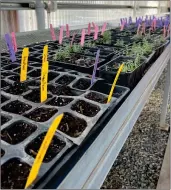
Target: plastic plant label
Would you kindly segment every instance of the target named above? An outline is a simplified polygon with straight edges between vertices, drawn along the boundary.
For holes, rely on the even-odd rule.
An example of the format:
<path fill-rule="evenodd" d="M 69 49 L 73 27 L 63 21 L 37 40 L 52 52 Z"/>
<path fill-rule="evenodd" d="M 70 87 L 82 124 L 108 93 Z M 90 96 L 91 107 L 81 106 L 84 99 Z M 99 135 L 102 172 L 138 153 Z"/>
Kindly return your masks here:
<path fill-rule="evenodd" d="M 13 62 L 17 61 L 16 60 L 15 52 L 12 45 L 11 39 L 9 34 L 5 34 L 5 39 L 8 49 L 10 56 L 11 61 Z"/>
<path fill-rule="evenodd" d="M 70 25 L 66 24 L 66 35 L 69 39 L 70 35 L 69 26 Z"/>
<path fill-rule="evenodd" d="M 100 49 L 99 49 L 96 54 L 96 57 L 94 67 L 92 76 L 91 81 L 91 85 L 93 85 L 95 80 L 96 73 L 97 67 L 99 61 Z"/>
<path fill-rule="evenodd" d="M 91 31 L 91 23 L 89 23 L 88 26 L 88 35 L 90 35 Z"/>
<path fill-rule="evenodd" d="M 13 47 L 15 52 L 17 52 L 17 45 L 15 32 L 12 32 L 11 35 Z"/>
<path fill-rule="evenodd" d="M 140 23 L 137 29 L 137 35 L 139 35 L 141 25 Z"/>
<path fill-rule="evenodd" d="M 167 32 L 167 36 L 171 35 L 170 34 L 170 24 L 169 24 Z"/>
<path fill-rule="evenodd" d="M 92 24 L 94 28 L 94 31 L 96 26 L 94 22 L 93 21 Z"/>
<path fill-rule="evenodd" d="M 72 47 L 74 40 L 76 34 L 75 33 L 74 31 L 72 38 L 70 46 Z"/>
<path fill-rule="evenodd" d="M 125 23 L 125 22 L 124 20 L 121 26 L 120 31 L 123 31 Z"/>
<path fill-rule="evenodd" d="M 25 186 L 25 189 L 29 187 L 35 180 L 38 174 L 42 163 L 45 155 L 49 146 L 58 127 L 63 117 L 63 114 L 61 114 L 55 118 L 52 123 L 46 134 L 46 135 L 42 143 L 35 159 L 30 172 Z"/>
<path fill-rule="evenodd" d="M 85 29 L 82 29 L 81 38 L 81 40 L 80 45 L 83 46 L 84 46 L 85 36 Z"/>
<path fill-rule="evenodd" d="M 50 29 L 52 40 L 54 40 L 55 42 L 56 38 L 53 26 L 52 25 L 51 23 L 50 25 Z"/>
<path fill-rule="evenodd" d="M 20 75 L 20 82 L 22 82 L 26 80 L 27 79 L 27 75 L 28 63 L 29 49 L 30 48 L 24 48 L 22 54 L 21 66 Z"/>
<path fill-rule="evenodd" d="M 42 63 L 41 76 L 41 90 L 40 97 L 41 95 L 40 99 L 41 103 L 47 100 L 47 88 L 48 74 L 48 61 Z"/>
<path fill-rule="evenodd" d="M 120 66 L 117 73 L 111 88 L 108 98 L 107 103 L 109 103 L 111 101 L 114 90 L 115 87 L 120 74 L 123 68 L 124 64 L 120 65 Z"/>
<path fill-rule="evenodd" d="M 63 34 L 64 26 L 61 26 L 60 29 L 59 40 L 59 44 L 62 44 L 63 36 Z"/>
<path fill-rule="evenodd" d="M 48 57 L 48 45 L 45 45 L 43 50 L 43 54 L 42 63 L 46 62 Z"/>
<path fill-rule="evenodd" d="M 106 29 L 107 24 L 106 21 L 103 25 L 101 33 L 102 36 L 103 34 L 104 33 Z"/>
<path fill-rule="evenodd" d="M 97 40 L 98 36 L 98 26 L 96 24 L 94 35 L 94 40 Z"/>

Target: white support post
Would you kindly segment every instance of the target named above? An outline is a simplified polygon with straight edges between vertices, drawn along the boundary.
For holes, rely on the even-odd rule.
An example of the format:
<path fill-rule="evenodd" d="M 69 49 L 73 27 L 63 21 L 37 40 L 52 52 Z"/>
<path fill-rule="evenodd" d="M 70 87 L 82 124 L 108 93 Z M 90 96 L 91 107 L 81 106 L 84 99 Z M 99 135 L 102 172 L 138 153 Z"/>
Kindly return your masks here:
<path fill-rule="evenodd" d="M 167 70 L 166 79 L 164 89 L 163 101 L 161 109 L 160 122 L 160 128 L 163 130 L 167 130 L 169 129 L 169 125 L 166 124 L 166 119 L 168 104 L 169 95 L 170 83 L 170 59 L 168 63 Z"/>
<path fill-rule="evenodd" d="M 35 8 L 37 21 L 37 26 L 38 30 L 42 30 L 45 29 L 45 14 L 44 7 L 45 7 L 44 3 L 40 0 L 36 0 Z"/>

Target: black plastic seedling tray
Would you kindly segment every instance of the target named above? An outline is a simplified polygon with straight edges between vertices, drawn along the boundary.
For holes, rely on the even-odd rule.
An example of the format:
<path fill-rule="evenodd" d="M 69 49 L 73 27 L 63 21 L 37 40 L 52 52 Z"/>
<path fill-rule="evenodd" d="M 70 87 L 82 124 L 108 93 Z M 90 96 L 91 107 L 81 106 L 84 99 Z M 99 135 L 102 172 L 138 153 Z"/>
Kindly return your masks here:
<path fill-rule="evenodd" d="M 109 107 L 107 112 L 100 118 L 96 124 L 91 130 L 90 132 L 81 144 L 82 145 L 76 146 L 78 147 L 73 146 L 72 148 L 72 152 L 73 154 L 67 162 L 59 169 L 58 170 L 59 166 L 54 167 L 52 171 L 47 178 L 43 178 L 45 179 L 40 183 L 36 185 L 36 188 L 41 189 L 41 188 L 46 189 L 56 189 L 61 182 L 66 176 L 85 152 L 90 146 L 95 139 L 100 133 L 119 107 L 127 97 L 129 93 L 129 89 L 125 87 L 117 86 L 116 87 L 114 91 L 113 98 L 115 98 L 115 102 L 114 102 L 113 106 Z M 95 85 L 91 88 L 90 89 L 91 93 L 96 93 L 103 96 L 107 96 L 109 94 L 111 87 L 111 85 L 107 83 L 103 80 L 99 80 L 101 81 L 97 81 Z"/>
<path fill-rule="evenodd" d="M 148 60 L 146 59 L 142 59 L 141 64 L 141 65 L 137 67 L 134 71 L 130 72 L 125 72 L 127 73 L 121 72 L 117 82 L 118 85 L 123 85 L 121 86 L 130 87 L 128 88 L 133 89 L 135 87 L 142 77 L 146 68 L 147 68 Z M 120 56 L 115 59 L 112 60 L 103 66 L 99 68 L 99 77 L 103 78 L 104 79 L 109 83 L 113 83 L 115 77 L 117 72 L 117 69 L 112 71 L 106 71 L 107 67 L 111 65 L 111 68 L 113 64 L 119 64 L 117 63 L 123 64 L 121 63 L 127 60 L 132 60 L 136 58 L 121 56 Z"/>
<path fill-rule="evenodd" d="M 100 79 L 97 79 L 92 88 L 90 85 L 90 78 L 86 77 L 84 74 L 50 65 L 49 70 L 48 97 L 47 101 L 42 104 L 40 101 L 40 74 L 41 64 L 32 62 L 29 67 L 28 78 L 26 82 L 22 83 L 19 82 L 19 64 L 13 65 L 11 69 L 9 65 L 3 67 L 3 73 L 10 73 L 7 76 L 3 75 L 3 81 L 6 82 L 1 89 L 1 99 L 2 103 L 1 106 L 3 117 L 3 124 L 1 127 L 1 142 L 2 148 L 5 153 L 1 159 L 1 171 L 3 168 L 2 177 L 3 181 L 2 186 L 4 188 L 22 188 L 38 150 L 37 143 L 44 137 L 39 137 L 37 141 L 33 141 L 41 134 L 46 131 L 55 117 L 61 113 L 64 113 L 64 117 L 55 136 L 62 141 L 65 145 L 61 151 L 55 155 L 53 159 L 49 161 L 48 157 L 42 165 L 41 170 L 38 177 L 33 185 L 44 182 L 44 177 L 49 173 L 49 169 L 57 165 L 58 170 L 64 166 L 71 156 L 74 154 L 76 145 L 73 146 L 73 143 L 80 145 L 86 137 L 103 116 L 107 114 L 109 110 L 117 105 L 116 97 L 113 97 L 111 103 L 107 104 L 102 101 L 106 101 L 107 95 L 100 93 L 100 97 L 103 97 L 101 101 L 98 96 L 97 100 L 91 100 L 91 94 L 95 89 L 91 90 Z M 23 181 L 19 183 L 15 184 L 8 183 L 7 177 L 9 174 L 7 167 L 11 166 L 12 174 L 19 177 L 19 171 L 25 171 L 25 174 L 21 177 Z M 124 88 L 124 92 L 121 96 L 120 100 L 126 95 L 129 90 Z M 72 130 L 68 133 L 72 127 L 78 127 L 78 133 L 76 128 L 74 133 Z M 13 168 L 17 168 L 21 165 L 21 170 L 18 169 L 13 171 Z M 12 182 L 14 180 L 12 176 L 11 178 Z"/>

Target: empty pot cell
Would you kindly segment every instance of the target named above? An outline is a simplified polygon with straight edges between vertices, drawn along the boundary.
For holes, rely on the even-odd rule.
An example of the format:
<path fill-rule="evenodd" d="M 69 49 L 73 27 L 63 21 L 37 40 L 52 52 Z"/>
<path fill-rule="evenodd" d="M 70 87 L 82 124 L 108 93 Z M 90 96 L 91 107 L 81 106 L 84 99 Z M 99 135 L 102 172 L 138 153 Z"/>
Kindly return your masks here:
<path fill-rule="evenodd" d="M 63 141 L 59 139 L 58 138 L 57 136 L 53 136 L 53 138 L 49 146 L 49 148 L 48 148 L 44 158 L 43 161 L 44 162 L 46 163 L 51 161 L 54 157 L 56 157 L 59 152 L 65 147 L 66 143 Z M 46 132 L 43 133 L 36 138 L 30 143 L 28 145 L 26 148 L 26 153 L 35 158 L 43 141 L 46 134 Z"/>
<path fill-rule="evenodd" d="M 48 82 L 54 79 L 60 75 L 58 73 L 50 72 L 48 74 Z"/>
<path fill-rule="evenodd" d="M 87 99 L 97 102 L 104 104 L 107 103 L 107 97 L 101 94 L 93 92 L 91 92 L 85 96 Z"/>
<path fill-rule="evenodd" d="M 24 98 L 35 103 L 40 103 L 40 89 L 35 89 L 33 90 L 29 93 L 28 94 L 23 96 Z M 47 98 L 51 98 L 53 96 L 49 94 L 48 93 Z"/>
<path fill-rule="evenodd" d="M 41 70 L 39 69 L 37 69 L 33 71 L 32 70 L 29 74 L 28 72 L 28 76 L 33 77 L 41 77 Z"/>
<path fill-rule="evenodd" d="M 40 82 L 34 80 L 32 81 L 27 82 L 28 87 L 29 86 L 36 87 L 40 86 Z"/>
<path fill-rule="evenodd" d="M 1 80 L 1 88 L 4 88 L 9 86 L 9 83 L 4 80 Z"/>
<path fill-rule="evenodd" d="M 20 94 L 24 93 L 29 90 L 28 86 L 24 83 L 15 82 L 15 83 L 11 85 L 6 89 L 4 91 L 11 94 L 18 95 L 22 95 Z"/>
<path fill-rule="evenodd" d="M 17 158 L 14 158 L 9 160 L 1 166 L 1 188 L 4 189 L 24 189 L 27 179 L 31 169 L 31 165 L 30 167 L 27 163 L 21 161 Z"/>
<path fill-rule="evenodd" d="M 70 74 L 77 75 L 79 75 L 78 72 L 70 72 Z"/>
<path fill-rule="evenodd" d="M 1 150 L 1 157 L 3 157 L 5 153 L 5 152 L 2 148 Z"/>
<path fill-rule="evenodd" d="M 58 110 L 54 108 L 45 108 L 41 107 L 43 108 L 38 108 L 27 114 L 25 114 L 25 118 L 26 117 L 37 122 L 45 122 L 47 121 L 52 117 L 58 112 Z"/>
<path fill-rule="evenodd" d="M 18 74 L 20 74 L 21 70 L 21 68 L 16 68 L 18 69 L 15 69 L 12 71 Z M 27 72 L 31 72 L 29 71 L 33 70 L 33 67 L 28 67 L 27 70 Z"/>
<path fill-rule="evenodd" d="M 3 106 L 2 109 L 4 111 L 16 114 L 20 114 L 19 115 L 24 113 L 32 108 L 33 107 L 29 105 L 24 103 L 17 100 L 15 101 L 13 101 Z"/>
<path fill-rule="evenodd" d="M 18 121 L 14 123 L 8 127 L 7 127 L 1 131 L 1 139 L 10 144 L 14 145 L 19 143 L 23 141 L 28 137 L 34 132 L 36 131 L 37 127 L 37 126 L 27 123 L 23 121 Z"/>
<path fill-rule="evenodd" d="M 45 104 L 53 106 L 60 106 L 58 107 L 65 106 L 71 102 L 72 101 L 74 100 L 71 98 L 56 97 L 53 98 Z"/>
<path fill-rule="evenodd" d="M 10 65 L 3 67 L 3 69 L 7 70 L 11 70 L 10 71 L 19 67 L 19 65 L 17 64 L 10 64 Z"/>
<path fill-rule="evenodd" d="M 1 104 L 9 100 L 9 98 L 5 97 L 6 96 L 1 95 Z"/>
<path fill-rule="evenodd" d="M 15 75 L 7 78 L 9 79 L 16 82 L 20 82 L 20 76 L 19 75 Z"/>
<path fill-rule="evenodd" d="M 67 85 L 71 83 L 76 77 L 70 76 L 68 75 L 64 75 L 57 80 L 55 82 L 60 84 L 63 85 Z"/>
<path fill-rule="evenodd" d="M 73 87 L 81 90 L 85 90 L 89 88 L 91 84 L 91 80 L 89 79 L 82 79 L 84 78 L 80 79 L 73 85 Z"/>
<path fill-rule="evenodd" d="M 11 75 L 11 74 L 10 70 L 9 72 L 1 72 L 1 75 L 5 77 L 7 77 Z"/>
<path fill-rule="evenodd" d="M 55 95 L 61 96 L 59 95 L 68 96 L 78 96 L 82 94 L 82 92 L 74 90 L 67 86 L 62 85 L 52 86 L 54 85 L 49 85 L 48 88 L 49 91 Z"/>
<path fill-rule="evenodd" d="M 1 115 L 1 125 L 3 125 L 9 121 L 10 119 L 11 118 Z"/>
<path fill-rule="evenodd" d="M 69 113 L 64 113 L 64 117 L 63 117 L 61 122 L 58 128 L 61 131 L 71 137 L 75 137 L 75 138 L 81 135 L 87 126 L 87 124 L 85 120 L 79 118 L 74 116 Z"/>
<path fill-rule="evenodd" d="M 37 63 L 33 63 L 32 65 L 31 63 L 31 66 L 36 67 L 42 67 L 42 64 Z"/>
<path fill-rule="evenodd" d="M 93 117 L 100 111 L 100 107 L 89 103 L 83 100 L 80 100 L 76 102 L 76 103 L 72 105 L 71 109 L 79 113 L 89 117 Z"/>

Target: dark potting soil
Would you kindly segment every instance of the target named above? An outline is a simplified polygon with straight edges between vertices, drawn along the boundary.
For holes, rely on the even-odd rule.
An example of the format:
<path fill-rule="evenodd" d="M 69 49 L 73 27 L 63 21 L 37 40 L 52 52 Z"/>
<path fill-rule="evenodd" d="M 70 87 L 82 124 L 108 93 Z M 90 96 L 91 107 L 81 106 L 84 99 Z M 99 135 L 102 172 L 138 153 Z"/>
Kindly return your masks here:
<path fill-rule="evenodd" d="M 18 121 L 14 123 L 10 126 L 6 128 L 1 131 L 1 139 L 5 141 L 10 144 L 14 145 L 19 143 L 26 139 L 28 137 L 34 132 L 36 131 L 37 127 L 35 125 L 29 124 L 23 121 Z"/>
<path fill-rule="evenodd" d="M 18 159 L 16 158 L 14 158 L 9 160 L 1 166 L 1 188 L 4 189 L 24 189 L 28 176 L 30 172 L 31 168 L 27 163 L 22 162 Z"/>
<path fill-rule="evenodd" d="M 7 78 L 9 79 L 16 82 L 20 82 L 20 76 L 18 75 L 13 75 L 15 76 L 11 76 Z"/>
<path fill-rule="evenodd" d="M 91 80 L 89 79 L 82 79 L 84 78 L 80 79 L 73 85 L 73 87 L 81 90 L 85 90 L 89 88 L 91 84 Z"/>
<path fill-rule="evenodd" d="M 31 71 L 32 72 L 28 73 L 28 76 L 33 77 L 37 78 L 35 77 L 41 77 L 41 70 L 39 69 L 35 69 L 37 70 Z"/>
<path fill-rule="evenodd" d="M 100 107 L 97 106 L 89 103 L 83 100 L 81 100 L 77 101 L 74 105 L 72 105 L 71 109 L 79 113 L 89 117 L 93 117 L 100 111 Z"/>
<path fill-rule="evenodd" d="M 10 71 L 19 67 L 19 65 L 17 64 L 10 64 L 10 65 L 3 67 L 3 69 L 7 70 L 11 70 Z"/>
<path fill-rule="evenodd" d="M 17 100 L 16 100 L 14 101 L 13 101 L 3 106 L 2 109 L 4 111 L 16 114 L 20 114 L 19 115 L 24 113 L 33 107 L 29 105 L 24 103 Z"/>
<path fill-rule="evenodd" d="M 49 72 L 48 75 L 48 82 L 53 80 L 60 75 L 59 73 Z"/>
<path fill-rule="evenodd" d="M 36 87 L 40 86 L 40 82 L 33 80 L 28 82 L 27 81 L 27 85 L 30 87 L 31 86 Z"/>
<path fill-rule="evenodd" d="M 1 80 L 1 88 L 4 88 L 9 86 L 9 83 L 4 80 Z"/>
<path fill-rule="evenodd" d="M 101 94 L 93 92 L 91 92 L 85 96 L 86 98 L 94 101 L 97 102 L 104 104 L 107 103 L 107 97 Z"/>
<path fill-rule="evenodd" d="M 49 85 L 48 88 L 49 91 L 55 95 L 61 96 L 59 95 L 68 96 L 78 96 L 82 94 L 82 93 L 70 88 L 70 87 L 63 85 L 56 85 L 58 86 Z"/>
<path fill-rule="evenodd" d="M 1 157 L 3 157 L 5 153 L 5 152 L 2 148 L 1 150 Z"/>
<path fill-rule="evenodd" d="M 1 125 L 3 125 L 11 119 L 8 117 L 4 117 L 6 116 L 1 115 Z"/>
<path fill-rule="evenodd" d="M 66 143 L 63 141 L 59 139 L 58 138 L 57 136 L 53 136 L 53 138 L 49 146 L 49 148 L 48 148 L 44 158 L 43 161 L 44 162 L 46 163 L 51 161 L 54 157 L 56 157 L 59 152 L 65 147 Z M 28 145 L 25 150 L 27 154 L 28 154 L 35 158 L 43 141 L 46 134 L 46 132 L 43 133 L 36 138 L 30 143 Z"/>
<path fill-rule="evenodd" d="M 27 114 L 25 114 L 25 118 L 26 117 L 37 122 L 45 122 L 47 121 L 58 112 L 58 110 L 54 108 L 45 108 L 41 107 L 43 108 L 38 108 L 34 110 Z"/>
<path fill-rule="evenodd" d="M 29 90 L 28 86 L 24 83 L 14 82 L 16 83 L 14 83 L 11 85 L 6 89 L 4 91 L 8 93 L 16 95 L 20 95 L 25 92 Z"/>
<path fill-rule="evenodd" d="M 59 130 L 72 137 L 73 137 L 77 138 L 76 137 L 80 136 L 87 126 L 87 124 L 85 120 L 79 118 L 74 116 L 69 113 L 64 113 L 64 116 L 58 128 Z"/>
<path fill-rule="evenodd" d="M 23 96 L 24 98 L 35 103 L 40 103 L 40 90 L 38 89 L 33 89 L 31 92 L 26 95 Z M 53 96 L 49 94 L 48 93 L 47 98 L 51 98 Z"/>
<path fill-rule="evenodd" d="M 16 68 L 18 69 L 15 69 L 12 71 L 18 74 L 20 74 L 21 70 L 21 68 Z M 27 72 L 29 72 L 33 70 L 33 67 L 28 67 L 27 70 Z"/>
<path fill-rule="evenodd" d="M 60 106 L 58 107 L 65 106 L 71 102 L 72 101 L 74 100 L 71 98 L 56 97 L 53 98 L 45 104 L 53 106 Z"/>
<path fill-rule="evenodd" d="M 8 100 L 10 99 L 2 95 L 1 96 L 1 104 L 7 101 Z"/>
<path fill-rule="evenodd" d="M 7 77 L 11 75 L 12 74 L 9 70 L 9 72 L 1 72 L 1 76 Z"/>
<path fill-rule="evenodd" d="M 67 75 L 65 75 L 61 77 L 57 80 L 55 82 L 60 84 L 63 85 L 67 85 L 71 83 L 76 77 Z"/>

